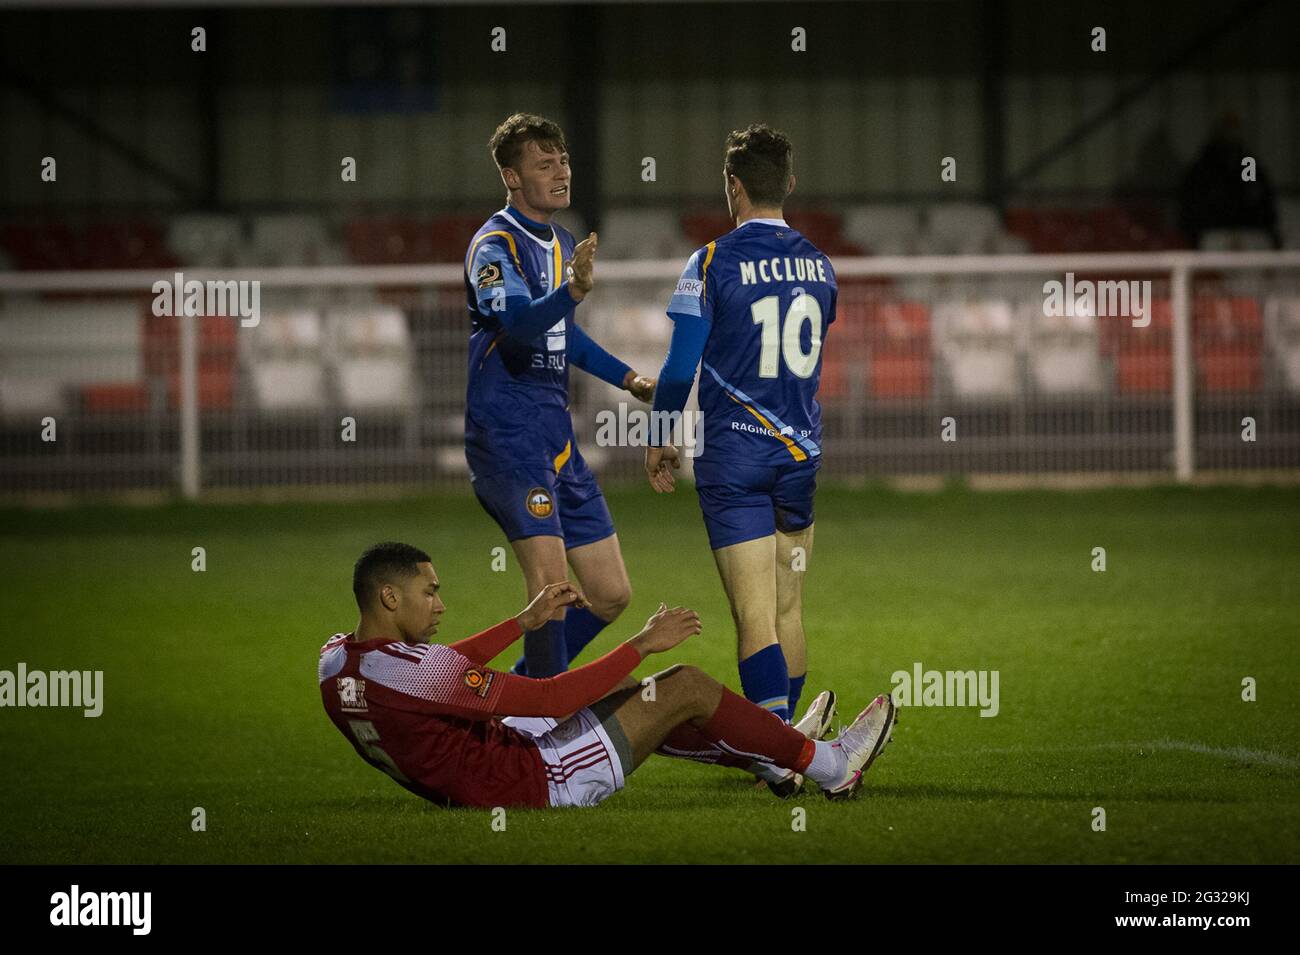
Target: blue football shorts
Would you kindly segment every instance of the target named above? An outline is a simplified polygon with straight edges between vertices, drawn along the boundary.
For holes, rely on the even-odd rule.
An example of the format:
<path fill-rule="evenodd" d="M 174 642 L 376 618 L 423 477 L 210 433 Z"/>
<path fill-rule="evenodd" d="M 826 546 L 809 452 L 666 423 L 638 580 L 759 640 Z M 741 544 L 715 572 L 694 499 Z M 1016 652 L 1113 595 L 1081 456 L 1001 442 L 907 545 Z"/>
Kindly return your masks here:
<path fill-rule="evenodd" d="M 772 535 L 778 530 L 789 533 L 807 528 L 814 522 L 814 498 L 820 461 L 819 456 L 810 460 L 779 467 L 746 465 L 732 462 L 696 461 L 694 471 L 697 492 L 711 548 L 716 549 Z"/>
<path fill-rule="evenodd" d="M 510 541 L 544 535 L 563 537 L 565 550 L 602 540 L 616 533 L 611 516 L 594 475 L 581 456 L 575 443 L 568 458 L 557 471 L 543 464 L 507 469 L 473 479 L 473 487 L 480 504 L 497 523 Z"/>

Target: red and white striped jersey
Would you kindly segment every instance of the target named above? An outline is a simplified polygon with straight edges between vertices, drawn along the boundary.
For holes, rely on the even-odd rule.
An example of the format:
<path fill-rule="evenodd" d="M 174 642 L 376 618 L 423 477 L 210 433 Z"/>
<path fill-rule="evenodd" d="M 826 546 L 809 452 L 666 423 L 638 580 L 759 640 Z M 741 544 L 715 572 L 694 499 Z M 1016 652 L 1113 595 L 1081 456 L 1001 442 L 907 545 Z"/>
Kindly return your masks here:
<path fill-rule="evenodd" d="M 440 804 L 483 807 L 549 805 L 545 766 L 535 743 L 493 716 L 509 675 L 481 666 L 454 648 L 436 644 L 418 645 L 382 640 L 355 642 L 350 634 L 335 634 L 320 651 L 319 685 L 327 714 L 363 758 L 415 794 Z"/>

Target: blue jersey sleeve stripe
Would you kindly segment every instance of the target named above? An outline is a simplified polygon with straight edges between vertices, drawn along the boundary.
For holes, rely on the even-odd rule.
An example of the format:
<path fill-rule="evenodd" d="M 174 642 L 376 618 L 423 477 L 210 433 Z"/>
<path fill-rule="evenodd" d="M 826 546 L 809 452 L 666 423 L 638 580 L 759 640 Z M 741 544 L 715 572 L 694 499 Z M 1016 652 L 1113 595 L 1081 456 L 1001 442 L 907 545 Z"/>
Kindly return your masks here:
<path fill-rule="evenodd" d="M 723 390 L 737 401 L 766 418 L 774 430 L 780 433 L 787 440 L 797 445 L 810 456 L 816 456 L 821 453 L 819 445 L 808 437 L 799 435 L 786 425 L 774 414 L 756 402 L 739 389 L 726 382 L 708 362 L 703 362 L 702 367 L 707 370 Z"/>
<path fill-rule="evenodd" d="M 505 230 L 493 230 L 479 235 L 472 244 L 467 254 L 467 267 L 472 263 L 476 250 L 484 241 L 494 237 L 503 237 L 508 247 L 512 258 L 521 275 L 523 270 L 514 236 Z M 489 243 L 489 248 L 493 245 L 500 245 L 497 243 Z"/>
<path fill-rule="evenodd" d="M 666 310 L 671 318 L 680 315 L 708 319 L 704 314 L 705 282 L 700 263 L 700 250 L 696 250 L 688 260 Z"/>
<path fill-rule="evenodd" d="M 526 300 L 531 300 L 530 290 L 520 273 L 513 267 L 505 249 L 494 242 L 478 246 L 473 255 L 469 272 L 470 281 L 475 290 L 476 300 L 481 309 L 501 311 L 509 299 L 520 297 Z M 479 273 L 487 266 L 497 266 L 498 276 L 491 284 L 479 285 Z M 495 309 L 491 308 L 495 302 L 502 303 Z"/>

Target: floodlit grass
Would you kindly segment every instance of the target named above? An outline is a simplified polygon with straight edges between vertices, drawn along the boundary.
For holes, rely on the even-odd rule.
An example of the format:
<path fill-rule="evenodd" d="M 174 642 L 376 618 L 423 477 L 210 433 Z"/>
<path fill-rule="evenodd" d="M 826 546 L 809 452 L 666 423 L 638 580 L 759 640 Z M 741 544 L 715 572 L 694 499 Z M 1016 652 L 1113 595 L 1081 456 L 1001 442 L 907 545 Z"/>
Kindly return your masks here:
<path fill-rule="evenodd" d="M 452 640 L 518 612 L 524 602 L 519 571 L 491 572 L 492 548 L 503 542 L 495 526 L 468 495 L 431 496 L 402 502 L 0 512 L 4 634 L 0 668 L 104 670 L 105 713 L 89 720 L 76 710 L 0 709 L 6 797 L 0 839 L 11 862 L 1300 862 L 1300 649 L 1300 492 L 1292 489 L 1176 489 L 978 494 L 956 489 L 930 495 L 823 488 L 805 598 L 811 667 L 805 701 L 826 685 L 837 689 L 846 719 L 917 660 L 927 669 L 999 671 L 1000 712 L 983 719 L 975 708 L 908 708 L 857 802 L 832 805 L 814 793 L 783 804 L 740 774 L 656 757 L 632 776 L 627 789 L 594 810 L 509 811 L 505 832 L 492 831 L 490 813 L 428 806 L 361 761 L 323 715 L 315 675 L 317 649 L 334 632 L 352 629 L 351 564 L 364 546 L 384 538 L 408 541 L 432 553 L 449 609 L 439 636 Z M 634 588 L 633 605 L 583 656 L 585 662 L 633 633 L 661 600 L 698 608 L 705 631 L 676 652 L 643 663 L 639 676 L 673 662 L 692 662 L 737 688 L 732 626 L 690 486 L 667 499 L 633 488 L 609 495 Z M 207 572 L 191 572 L 194 546 L 207 548 Z M 1240 699 L 1245 676 L 1258 680 L 1258 701 Z M 207 832 L 191 832 L 191 809 L 207 812 Z M 1106 548 L 1107 571 L 1091 571 L 1093 547 Z M 793 807 L 806 808 L 806 831 L 792 831 Z M 1097 806 L 1106 810 L 1106 832 L 1091 829 Z"/>

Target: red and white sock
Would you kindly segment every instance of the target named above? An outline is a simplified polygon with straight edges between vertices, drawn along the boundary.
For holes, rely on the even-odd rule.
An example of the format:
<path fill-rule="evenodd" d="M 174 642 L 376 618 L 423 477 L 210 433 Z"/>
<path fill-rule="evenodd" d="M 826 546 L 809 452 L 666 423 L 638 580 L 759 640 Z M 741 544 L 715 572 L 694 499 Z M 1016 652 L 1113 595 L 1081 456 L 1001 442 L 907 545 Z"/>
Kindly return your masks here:
<path fill-rule="evenodd" d="M 794 771 L 805 772 L 817 753 L 817 744 L 776 716 L 723 687 L 721 699 L 717 708 L 700 730 L 701 735 L 725 753 L 745 761 L 767 762 Z"/>

